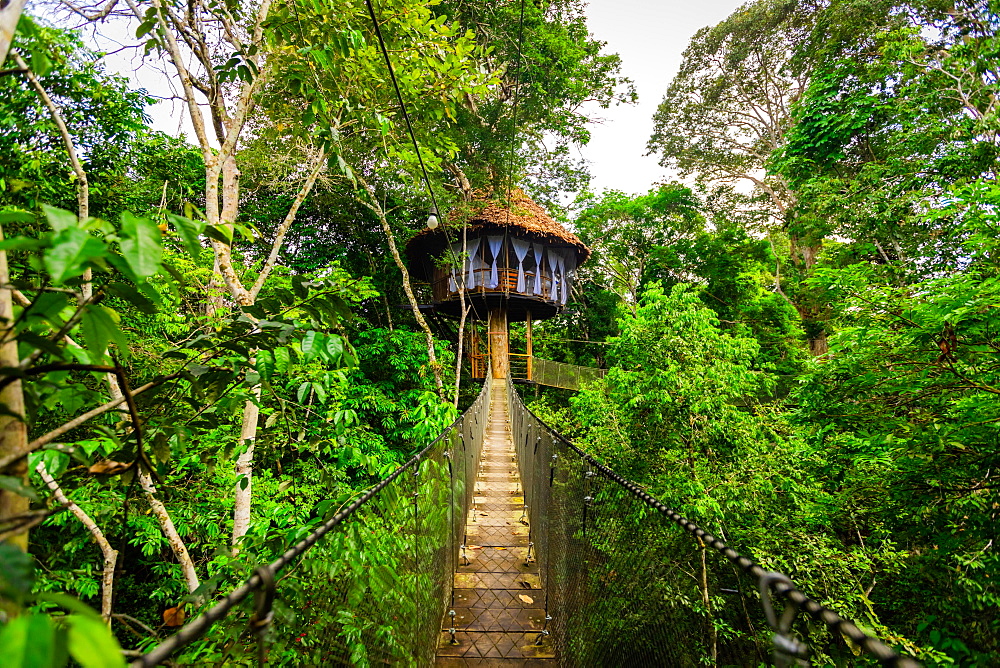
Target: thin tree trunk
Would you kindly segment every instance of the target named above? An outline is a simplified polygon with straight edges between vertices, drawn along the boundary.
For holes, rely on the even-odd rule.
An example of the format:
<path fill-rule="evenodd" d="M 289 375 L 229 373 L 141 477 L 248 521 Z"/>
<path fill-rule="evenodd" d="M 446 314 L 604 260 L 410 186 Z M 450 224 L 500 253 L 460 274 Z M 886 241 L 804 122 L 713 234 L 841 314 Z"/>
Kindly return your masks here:
<path fill-rule="evenodd" d="M 437 359 L 434 347 L 434 337 L 425 319 L 419 309 L 419 304 L 412 289 L 408 271 L 399 253 L 391 227 L 372 187 L 362 177 L 357 177 L 370 198 L 370 202 L 362 202 L 376 214 L 385 233 L 391 254 L 402 275 L 402 285 L 415 318 L 418 324 L 424 333 L 427 345 L 429 361 L 439 396 L 445 400 L 441 367 Z"/>
<path fill-rule="evenodd" d="M 251 297 L 255 300 L 277 262 L 278 256 L 286 234 L 296 217 L 298 211 L 304 200 L 308 196 L 324 166 L 327 154 L 321 149 L 315 157 L 309 174 L 296 196 L 284 219 L 275 232 L 275 237 L 268 257 L 261 269 L 257 279 L 250 291 Z"/>
<path fill-rule="evenodd" d="M 51 476 L 43 463 L 39 462 L 35 469 L 58 502 L 67 509 L 83 524 L 99 547 L 103 557 L 103 571 L 101 597 L 101 613 L 106 622 L 110 625 L 112 611 L 114 576 L 119 553 L 112 546 L 94 520 L 79 506 L 67 497 L 56 480 Z"/>
<path fill-rule="evenodd" d="M 145 493 L 153 514 L 157 519 L 180 566 L 189 592 L 193 592 L 199 587 L 200 583 L 194 563 L 189 554 L 185 544 L 179 535 L 165 506 L 157 496 L 157 491 L 148 472 L 139 467 L 138 478 L 141 487 Z"/>
<path fill-rule="evenodd" d="M 0 405 L 5 409 L 0 415 L 0 459 L 16 458 L 0 472 L 5 475 L 27 482 L 27 467 L 24 456 L 27 452 L 27 431 L 24 419 L 25 407 L 21 380 L 15 380 L 0 391 Z M 20 363 L 14 331 L 13 298 L 6 253 L 0 249 L 0 326 L 5 327 L 0 338 L 0 368 L 16 368 Z M 0 521 L 26 514 L 29 508 L 29 500 L 25 497 L 8 490 L 0 489 Z M 10 537 L 6 541 L 27 551 L 28 535 L 26 531 Z M 0 241 L 4 238 L 0 229 Z"/>
<path fill-rule="evenodd" d="M 137 465 L 140 485 L 168 543 L 174 555 L 181 567 L 189 592 L 193 592 L 200 584 L 195 567 L 184 542 L 180 536 L 165 506 L 157 496 L 157 491 L 149 472 L 144 469 L 140 461 Z M 118 383 L 117 377 L 111 373 L 106 376 L 112 400 L 119 400 L 123 398 L 123 393 Z M 124 418 L 129 421 L 132 416 L 128 415 Z"/>
<path fill-rule="evenodd" d="M 238 457 L 235 470 L 237 478 L 235 489 L 234 521 L 232 537 L 232 545 L 235 551 L 241 538 L 246 534 L 249 528 L 251 511 L 253 459 L 259 414 L 259 402 L 261 395 L 261 387 L 258 383 L 252 390 L 256 401 L 249 400 L 245 403 L 241 431 L 241 444 L 245 444 L 246 450 Z"/>

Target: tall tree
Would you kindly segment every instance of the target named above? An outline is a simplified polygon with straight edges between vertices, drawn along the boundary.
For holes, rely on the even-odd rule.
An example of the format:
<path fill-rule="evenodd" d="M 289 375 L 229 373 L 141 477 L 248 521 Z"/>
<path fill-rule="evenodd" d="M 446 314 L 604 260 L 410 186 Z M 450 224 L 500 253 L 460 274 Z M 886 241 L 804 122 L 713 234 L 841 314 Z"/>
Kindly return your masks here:
<path fill-rule="evenodd" d="M 792 105 L 806 89 L 811 71 L 810 60 L 793 60 L 795 52 L 810 35 L 820 6 L 805 0 L 759 0 L 746 4 L 720 24 L 698 31 L 687 49 L 678 75 L 674 78 L 654 116 L 654 131 L 648 143 L 649 151 L 660 155 L 662 165 L 675 168 L 709 186 L 749 184 L 765 205 L 772 226 L 784 227 L 791 243 L 787 260 L 794 271 L 783 272 L 786 280 L 804 281 L 814 270 L 823 242 L 822 232 L 797 224 L 793 212 L 798 195 L 784 174 L 767 171 L 772 154 L 785 145 L 787 133 L 793 124 Z M 806 290 L 798 290 L 790 299 L 801 315 L 813 355 L 826 353 L 825 305 Z"/>

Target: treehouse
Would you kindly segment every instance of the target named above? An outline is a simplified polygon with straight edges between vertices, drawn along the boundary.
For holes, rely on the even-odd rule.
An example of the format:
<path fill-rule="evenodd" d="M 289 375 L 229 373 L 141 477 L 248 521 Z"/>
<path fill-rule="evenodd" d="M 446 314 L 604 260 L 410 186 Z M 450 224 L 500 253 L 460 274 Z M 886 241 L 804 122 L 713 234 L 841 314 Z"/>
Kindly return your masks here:
<path fill-rule="evenodd" d="M 590 251 L 579 239 L 554 220 L 519 189 L 512 192 L 510 206 L 481 196 L 467 209 L 454 209 L 441 227 L 423 229 L 407 245 L 406 251 L 413 276 L 430 284 L 432 300 L 429 310 L 453 317 L 460 316 L 463 294 L 470 319 L 488 322 L 488 352 L 496 378 L 506 377 L 510 363 L 508 322 L 526 321 L 527 353 L 518 357 L 526 357 L 530 377 L 531 321 L 550 318 L 560 312 L 568 301 L 577 267 L 589 257 Z M 483 367 L 477 364 L 476 356 L 481 355 L 474 329 L 469 348 L 474 377 L 481 377 Z M 465 235 L 463 254 L 463 228 Z"/>

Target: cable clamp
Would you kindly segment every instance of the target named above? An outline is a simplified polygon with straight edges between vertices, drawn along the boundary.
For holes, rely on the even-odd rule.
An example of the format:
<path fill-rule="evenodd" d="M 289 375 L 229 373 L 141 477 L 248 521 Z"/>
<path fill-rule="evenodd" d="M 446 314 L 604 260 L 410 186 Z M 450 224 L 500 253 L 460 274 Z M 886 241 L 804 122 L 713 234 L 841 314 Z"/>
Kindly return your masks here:
<path fill-rule="evenodd" d="M 775 572 L 766 572 L 761 577 L 759 582 L 762 608 L 769 626 L 773 632 L 773 657 L 775 668 L 809 667 L 809 646 L 792 635 L 791 627 L 799 610 L 798 604 L 787 599 L 784 610 L 780 619 L 776 616 L 771 595 L 775 585 L 785 585 L 789 588 L 794 588 L 794 583 L 786 575 Z"/>

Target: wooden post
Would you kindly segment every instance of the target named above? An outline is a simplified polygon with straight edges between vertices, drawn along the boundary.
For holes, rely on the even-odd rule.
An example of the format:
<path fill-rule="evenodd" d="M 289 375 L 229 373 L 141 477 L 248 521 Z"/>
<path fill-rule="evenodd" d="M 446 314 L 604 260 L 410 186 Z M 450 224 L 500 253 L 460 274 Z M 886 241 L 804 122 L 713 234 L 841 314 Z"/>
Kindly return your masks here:
<path fill-rule="evenodd" d="M 506 379 L 509 372 L 509 356 L 507 322 L 507 312 L 506 307 L 489 310 L 488 324 L 489 328 L 489 341 L 492 370 L 492 378 L 497 379 Z"/>
<path fill-rule="evenodd" d="M 533 348 L 532 347 L 532 324 L 531 313 L 529 309 L 526 315 L 526 344 L 527 366 L 527 380 L 532 381 Z"/>

